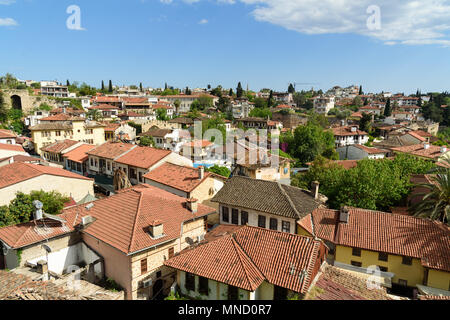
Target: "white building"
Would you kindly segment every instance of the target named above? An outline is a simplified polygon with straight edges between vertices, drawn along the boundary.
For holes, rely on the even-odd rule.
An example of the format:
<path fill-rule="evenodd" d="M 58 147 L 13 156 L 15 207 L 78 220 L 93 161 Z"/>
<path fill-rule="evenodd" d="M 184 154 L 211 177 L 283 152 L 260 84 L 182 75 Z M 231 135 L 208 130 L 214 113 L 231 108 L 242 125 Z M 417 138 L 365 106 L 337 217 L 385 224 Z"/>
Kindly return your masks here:
<path fill-rule="evenodd" d="M 358 144 L 362 145 L 366 144 L 369 140 L 368 134 L 366 132 L 359 130 L 359 128 L 355 126 L 345 126 L 341 127 L 333 128 L 332 131 L 335 137 L 335 141 L 336 147 L 340 147 L 349 145 Z"/>
<path fill-rule="evenodd" d="M 333 96 L 319 96 L 314 99 L 314 109 L 316 113 L 323 114 L 327 115 L 329 111 L 335 107 L 335 97 Z"/>

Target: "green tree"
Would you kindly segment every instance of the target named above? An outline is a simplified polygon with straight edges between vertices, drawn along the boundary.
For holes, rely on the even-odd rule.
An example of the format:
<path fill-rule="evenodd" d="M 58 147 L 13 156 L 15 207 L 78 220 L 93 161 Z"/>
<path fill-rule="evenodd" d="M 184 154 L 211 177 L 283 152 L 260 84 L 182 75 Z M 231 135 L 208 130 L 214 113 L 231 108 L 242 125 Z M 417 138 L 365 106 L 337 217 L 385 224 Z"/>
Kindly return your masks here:
<path fill-rule="evenodd" d="M 273 114 L 269 108 L 262 108 L 264 109 L 258 108 L 254 108 L 254 109 L 250 111 L 249 116 L 252 117 L 256 117 L 263 118 L 267 119 L 268 118 L 272 119 Z"/>
<path fill-rule="evenodd" d="M 191 105 L 191 110 L 197 110 L 202 111 L 211 107 L 213 107 L 213 99 L 210 97 L 206 95 L 200 95 L 198 99 L 194 100 L 194 101 Z"/>
<path fill-rule="evenodd" d="M 87 112 L 87 117 L 92 120 L 97 121 L 103 119 L 103 116 L 102 112 L 97 109 L 92 109 Z"/>
<path fill-rule="evenodd" d="M 359 95 L 363 95 L 364 93 L 363 94 L 362 84 L 359 89 Z"/>
<path fill-rule="evenodd" d="M 140 92 L 143 92 L 143 86 L 141 81 L 139 85 Z"/>
<path fill-rule="evenodd" d="M 111 93 L 113 92 L 113 87 L 112 82 L 113 81 L 109 80 L 108 92 Z"/>
<path fill-rule="evenodd" d="M 267 107 L 270 108 L 272 107 L 273 103 L 273 92 L 274 91 L 270 90 L 269 99 L 268 97 L 267 103 Z"/>
<path fill-rule="evenodd" d="M 178 114 L 179 114 L 179 110 L 181 105 L 181 101 L 178 99 L 177 98 L 174 102 L 175 109 L 175 113 Z"/>
<path fill-rule="evenodd" d="M 155 145 L 153 137 L 149 136 L 142 136 L 141 138 L 140 136 L 140 140 L 139 144 L 140 146 L 155 147 Z"/>
<path fill-rule="evenodd" d="M 5 124 L 8 119 L 8 109 L 4 100 L 4 96 L 2 91 L 0 89 L 0 122 Z"/>
<path fill-rule="evenodd" d="M 221 167 L 217 165 L 213 165 L 215 166 L 205 169 L 208 171 L 219 175 L 227 178 L 231 175 L 231 171 L 227 168 L 225 167 Z"/>
<path fill-rule="evenodd" d="M 166 121 L 168 120 L 167 114 L 167 110 L 162 108 L 158 108 L 160 109 L 156 109 L 156 112 L 157 120 Z"/>
<path fill-rule="evenodd" d="M 101 90 L 104 92 L 105 91 L 105 87 L 104 82 L 102 79 L 101 86 Z"/>
<path fill-rule="evenodd" d="M 230 89 L 228 94 L 231 98 L 233 95 L 234 94 L 232 89 L 230 87 Z"/>
<path fill-rule="evenodd" d="M 241 83 L 242 82 L 239 82 L 236 90 L 236 94 L 237 98 L 241 98 L 243 95 L 243 89 Z"/>
<path fill-rule="evenodd" d="M 430 183 L 415 185 L 426 190 L 426 191 L 416 195 L 423 197 L 423 200 L 415 204 L 410 208 L 410 212 L 419 217 L 424 217 L 443 222 L 449 224 L 450 220 L 450 158 L 445 158 L 443 164 L 447 166 L 439 167 L 431 171 L 429 177 Z"/>
<path fill-rule="evenodd" d="M 360 130 L 369 133 L 371 132 L 372 120 L 372 115 L 368 113 L 363 113 L 360 121 L 359 128 Z"/>
<path fill-rule="evenodd" d="M 384 112 L 384 116 L 386 117 L 390 117 L 392 114 L 391 101 L 389 97 L 388 99 L 385 106 Z"/>
<path fill-rule="evenodd" d="M 295 93 L 295 86 L 294 88 L 293 84 L 289 84 L 288 91 L 288 93 L 293 93 L 291 94 Z"/>

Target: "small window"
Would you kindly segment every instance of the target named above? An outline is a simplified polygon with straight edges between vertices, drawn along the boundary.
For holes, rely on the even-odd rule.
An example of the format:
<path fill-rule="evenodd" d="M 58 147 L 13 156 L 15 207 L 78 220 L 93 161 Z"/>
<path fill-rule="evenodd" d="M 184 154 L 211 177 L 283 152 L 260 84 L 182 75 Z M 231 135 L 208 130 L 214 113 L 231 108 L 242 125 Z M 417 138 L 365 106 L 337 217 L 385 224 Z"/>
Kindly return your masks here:
<path fill-rule="evenodd" d="M 172 247 L 173 248 L 169 248 L 168 253 L 168 255 L 169 259 L 173 257 L 174 255 L 174 248 Z"/>
<path fill-rule="evenodd" d="M 202 295 L 209 295 L 208 279 L 203 277 L 199 277 L 199 293 Z"/>
<path fill-rule="evenodd" d="M 380 252 L 379 255 L 378 260 L 381 261 L 388 261 L 388 255 L 389 254 Z"/>
<path fill-rule="evenodd" d="M 222 207 L 222 220 L 223 222 L 227 222 L 228 224 L 229 220 L 229 208 L 227 207 Z"/>
<path fill-rule="evenodd" d="M 156 274 L 156 278 L 161 278 L 162 274 L 161 270 L 160 272 L 159 270 Z"/>
<path fill-rule="evenodd" d="M 273 230 L 278 230 L 278 220 L 274 218 L 270 218 L 270 229 Z"/>
<path fill-rule="evenodd" d="M 362 263 L 361 262 L 351 261 L 351 265 L 357 267 L 362 267 Z"/>
<path fill-rule="evenodd" d="M 282 224 L 282 231 L 285 232 L 289 233 L 291 229 L 290 228 L 290 222 L 288 221 L 283 221 Z"/>
<path fill-rule="evenodd" d="M 388 268 L 387 267 L 379 266 L 380 271 L 383 272 L 388 272 Z"/>
<path fill-rule="evenodd" d="M 143 259 L 142 261 L 141 259 L 141 275 L 147 273 L 147 259 Z"/>
<path fill-rule="evenodd" d="M 232 224 L 237 225 L 239 224 L 239 211 L 236 209 L 232 209 Z"/>
<path fill-rule="evenodd" d="M 259 215 L 258 218 L 258 227 L 262 228 L 266 228 L 266 217 L 261 215 Z"/>
<path fill-rule="evenodd" d="M 410 257 L 403 256 L 402 259 L 402 264 L 407 265 L 412 265 L 412 258 Z"/>
<path fill-rule="evenodd" d="M 185 288 L 189 291 L 195 291 L 195 275 L 190 273 L 186 273 L 186 275 Z"/>
<path fill-rule="evenodd" d="M 407 280 L 399 279 L 398 283 L 399 285 L 407 287 L 408 283 Z"/>
<path fill-rule="evenodd" d="M 244 211 L 241 211 L 241 225 L 247 225 L 248 221 L 248 212 Z"/>
<path fill-rule="evenodd" d="M 354 256 L 361 257 L 361 249 L 357 248 L 353 248 L 352 251 L 352 255 Z"/>

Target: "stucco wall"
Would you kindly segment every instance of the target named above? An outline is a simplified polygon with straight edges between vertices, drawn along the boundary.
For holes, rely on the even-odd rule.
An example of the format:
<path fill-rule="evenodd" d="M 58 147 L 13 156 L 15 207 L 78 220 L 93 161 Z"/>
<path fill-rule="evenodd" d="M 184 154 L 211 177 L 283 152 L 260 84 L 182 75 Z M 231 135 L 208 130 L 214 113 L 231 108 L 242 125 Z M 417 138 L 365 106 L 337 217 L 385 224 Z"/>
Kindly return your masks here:
<path fill-rule="evenodd" d="M 88 180 L 80 179 L 49 175 L 43 175 L 0 189 L 1 194 L 0 201 L 0 205 L 5 205 L 9 204 L 11 200 L 15 199 L 16 195 L 18 191 L 28 194 L 32 191 L 36 191 L 43 190 L 47 192 L 53 191 L 57 191 L 64 195 L 72 197 L 75 201 L 79 201 L 89 193 L 94 195 L 93 180 Z"/>
<path fill-rule="evenodd" d="M 448 272 L 430 269 L 428 273 L 428 279 L 427 286 L 439 289 L 450 291 L 450 273 Z"/>

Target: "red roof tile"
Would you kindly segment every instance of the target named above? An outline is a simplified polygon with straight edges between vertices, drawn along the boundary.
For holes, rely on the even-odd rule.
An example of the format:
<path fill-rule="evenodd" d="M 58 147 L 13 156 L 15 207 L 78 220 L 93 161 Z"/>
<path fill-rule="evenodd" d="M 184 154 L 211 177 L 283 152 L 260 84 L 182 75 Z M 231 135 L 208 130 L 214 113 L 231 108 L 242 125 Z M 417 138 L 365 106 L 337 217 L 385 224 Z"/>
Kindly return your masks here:
<path fill-rule="evenodd" d="M 147 169 L 151 167 L 172 153 L 170 150 L 165 150 L 148 147 L 142 147 L 138 146 L 122 156 L 116 159 L 117 163 L 125 164 L 129 166 Z"/>
<path fill-rule="evenodd" d="M 248 226 L 237 228 L 229 233 L 227 227 L 219 226 L 215 232 L 220 235 L 221 228 L 225 228 L 223 235 L 217 239 L 205 243 L 196 248 L 187 250 L 165 262 L 165 265 L 247 290 L 252 291 L 256 290 L 263 281 L 298 292 L 306 292 L 317 271 L 316 267 L 322 251 L 323 245 L 320 241 L 315 241 L 302 236 L 253 227 Z"/>
<path fill-rule="evenodd" d="M 450 228 L 444 224 L 426 219 L 355 208 L 349 208 L 349 223 L 339 223 L 339 211 L 326 209 L 318 209 L 298 222 L 301 227 L 320 238 L 340 245 L 416 258 L 420 259 L 423 266 L 434 269 L 442 270 L 450 272 Z"/>
<path fill-rule="evenodd" d="M 93 180 L 82 176 L 59 168 L 43 166 L 41 165 L 18 162 L 1 167 L 0 168 L 0 188 L 2 188 L 30 179 L 43 175 L 50 175 L 86 180 Z"/>
<path fill-rule="evenodd" d="M 199 177 L 199 170 L 191 167 L 181 166 L 169 163 L 165 163 L 159 167 L 147 173 L 144 177 L 145 178 L 171 187 L 185 192 L 192 192 L 196 188 L 211 175 L 209 172 L 205 172 L 204 179 L 200 180 Z"/>
<path fill-rule="evenodd" d="M 4 129 L 0 129 L 0 139 L 9 138 L 15 138 L 18 136 L 15 133 L 9 130 Z"/>
<path fill-rule="evenodd" d="M 16 151 L 19 152 L 25 152 L 25 151 L 21 145 L 14 145 L 10 144 L 0 143 L 0 150 Z"/>
<path fill-rule="evenodd" d="M 112 160 L 117 158 L 133 148 L 135 148 L 138 146 L 131 144 L 122 143 L 114 142 L 107 142 L 87 152 L 88 156 L 89 155 L 95 156 Z"/>
<path fill-rule="evenodd" d="M 335 136 L 344 136 L 363 135 L 367 135 L 367 133 L 363 131 L 362 131 L 357 128 L 355 132 L 352 132 L 351 127 L 349 126 L 345 127 L 342 127 L 332 128 L 332 131 Z"/>
<path fill-rule="evenodd" d="M 428 149 L 425 149 L 424 144 L 415 144 L 417 145 L 404 146 L 400 147 L 392 148 L 393 151 L 410 154 L 416 156 L 434 159 L 440 158 L 443 154 L 441 151 L 441 147 L 432 145 L 430 144 Z"/>
<path fill-rule="evenodd" d="M 41 150 L 45 152 L 58 153 L 65 152 L 63 151 L 79 143 L 80 142 L 76 141 L 67 139 L 66 140 L 58 141 L 41 149 Z"/>
<path fill-rule="evenodd" d="M 91 151 L 96 146 L 87 144 L 83 144 L 67 153 L 63 155 L 64 158 L 68 158 L 66 159 L 74 162 L 81 163 L 87 160 L 88 156 L 87 152 Z"/>

